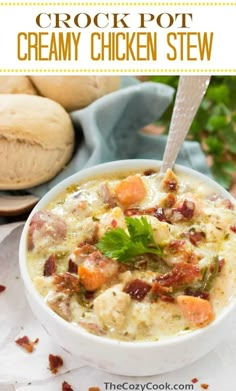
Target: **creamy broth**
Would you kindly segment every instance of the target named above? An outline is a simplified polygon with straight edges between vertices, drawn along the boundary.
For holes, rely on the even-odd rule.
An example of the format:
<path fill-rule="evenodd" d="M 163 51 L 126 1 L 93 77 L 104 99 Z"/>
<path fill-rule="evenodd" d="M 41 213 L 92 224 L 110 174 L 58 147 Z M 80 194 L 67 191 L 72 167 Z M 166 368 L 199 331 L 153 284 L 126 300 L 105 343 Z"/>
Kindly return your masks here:
<path fill-rule="evenodd" d="M 36 212 L 33 216 L 29 225 L 27 261 L 29 273 L 36 289 L 50 308 L 67 321 L 82 327 L 94 334 L 127 341 L 148 340 L 152 341 L 164 339 L 174 335 L 179 335 L 209 325 L 235 294 L 236 260 L 236 217 L 235 208 L 231 201 L 224 198 L 213 189 L 198 179 L 185 175 L 177 175 L 170 170 L 162 177 L 151 170 L 142 172 L 115 173 L 111 176 L 100 176 L 72 186 L 62 193 L 43 210 Z"/>

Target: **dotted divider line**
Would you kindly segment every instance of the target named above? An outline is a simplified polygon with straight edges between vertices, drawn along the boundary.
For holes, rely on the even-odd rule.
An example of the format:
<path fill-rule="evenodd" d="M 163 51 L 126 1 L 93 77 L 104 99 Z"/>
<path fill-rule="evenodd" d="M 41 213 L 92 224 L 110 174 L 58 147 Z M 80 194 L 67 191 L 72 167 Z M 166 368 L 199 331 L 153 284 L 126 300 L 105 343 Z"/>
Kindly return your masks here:
<path fill-rule="evenodd" d="M 203 6 L 201 7 L 208 6 L 236 6 L 236 2 L 213 2 L 215 3 L 207 2 L 203 3 L 199 2 L 200 3 L 194 2 L 137 2 L 135 3 L 123 2 L 69 2 L 21 2 L 23 3 L 17 2 L 0 2 L 0 6 L 81 6 L 79 7 L 88 6 L 129 6 L 133 7 L 138 6 L 167 6 L 165 7 L 172 6 Z"/>
<path fill-rule="evenodd" d="M 219 73 L 236 73 L 236 69 L 25 69 L 27 68 L 22 69 L 4 68 L 5 69 L 0 69 L 0 73 L 49 73 L 47 72 L 54 73 L 98 73 L 96 72 L 103 73 L 111 73 L 115 72 L 124 74 L 125 73 L 135 73 L 139 72 L 146 73 L 156 73 L 154 74 L 163 73 Z"/>

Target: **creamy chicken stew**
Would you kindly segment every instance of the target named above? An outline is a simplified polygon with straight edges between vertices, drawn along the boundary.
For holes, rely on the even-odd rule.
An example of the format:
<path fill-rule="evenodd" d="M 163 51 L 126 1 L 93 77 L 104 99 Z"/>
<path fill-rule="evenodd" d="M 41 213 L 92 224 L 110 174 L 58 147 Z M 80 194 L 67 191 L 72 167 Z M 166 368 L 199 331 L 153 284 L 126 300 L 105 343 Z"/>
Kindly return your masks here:
<path fill-rule="evenodd" d="M 174 335 L 179 335 L 207 325 L 213 321 L 235 293 L 236 259 L 236 216 L 234 204 L 200 180 L 186 176 L 178 176 L 170 169 L 164 177 L 150 169 L 142 172 L 117 173 L 110 176 L 92 178 L 88 181 L 69 187 L 45 208 L 34 214 L 29 225 L 27 261 L 29 273 L 36 289 L 50 308 L 67 321 L 79 326 L 94 334 L 120 340 L 133 341 L 141 340 L 158 341 Z"/>

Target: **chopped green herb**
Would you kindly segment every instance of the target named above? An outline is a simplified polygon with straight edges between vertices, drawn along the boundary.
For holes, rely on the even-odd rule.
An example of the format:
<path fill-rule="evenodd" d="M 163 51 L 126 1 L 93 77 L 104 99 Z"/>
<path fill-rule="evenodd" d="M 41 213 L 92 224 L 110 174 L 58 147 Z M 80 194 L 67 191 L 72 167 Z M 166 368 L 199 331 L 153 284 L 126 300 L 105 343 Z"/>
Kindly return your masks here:
<path fill-rule="evenodd" d="M 136 256 L 147 253 L 153 253 L 151 254 L 161 255 L 162 251 L 160 247 L 155 243 L 153 235 L 152 226 L 148 222 L 146 218 L 142 216 L 139 220 L 139 218 L 125 217 L 128 232 L 120 228 L 116 228 L 105 233 L 104 235 L 97 245 L 98 249 L 107 256 L 118 260 L 124 263 L 132 264 L 132 259 Z"/>

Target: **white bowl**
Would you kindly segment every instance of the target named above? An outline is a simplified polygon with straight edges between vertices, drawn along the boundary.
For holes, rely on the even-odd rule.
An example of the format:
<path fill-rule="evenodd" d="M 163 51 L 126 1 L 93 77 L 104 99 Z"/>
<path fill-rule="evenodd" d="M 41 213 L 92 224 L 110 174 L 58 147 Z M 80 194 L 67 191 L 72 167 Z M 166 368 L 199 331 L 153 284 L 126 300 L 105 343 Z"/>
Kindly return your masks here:
<path fill-rule="evenodd" d="M 153 168 L 157 170 L 160 166 L 160 162 L 152 160 L 123 160 L 100 165 L 86 169 L 68 178 L 60 183 L 45 195 L 33 210 L 26 223 L 21 237 L 19 253 L 21 275 L 24 282 L 27 298 L 34 314 L 56 342 L 71 353 L 81 358 L 85 363 L 111 373 L 133 376 L 145 376 L 169 372 L 185 366 L 195 361 L 213 349 L 230 330 L 231 322 L 236 306 L 236 302 L 233 298 L 217 318 L 208 326 L 182 335 L 171 337 L 164 341 L 148 342 L 134 342 L 118 341 L 95 335 L 89 333 L 82 328 L 69 323 L 64 320 L 49 308 L 36 290 L 28 273 L 26 261 L 27 241 L 27 235 L 30 221 L 33 214 L 44 207 L 68 186 L 90 177 L 104 173 Z M 186 167 L 176 165 L 174 170 L 178 173 L 185 173 L 202 180 L 224 196 L 234 202 L 234 198 L 225 190 L 211 179 Z"/>

